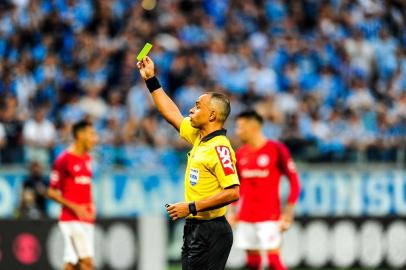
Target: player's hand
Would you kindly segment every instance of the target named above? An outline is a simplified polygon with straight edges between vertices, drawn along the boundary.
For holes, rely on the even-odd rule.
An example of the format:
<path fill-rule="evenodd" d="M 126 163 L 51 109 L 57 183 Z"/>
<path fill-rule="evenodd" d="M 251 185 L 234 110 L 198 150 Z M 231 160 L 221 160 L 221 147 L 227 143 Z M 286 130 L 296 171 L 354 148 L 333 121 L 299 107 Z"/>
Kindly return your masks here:
<path fill-rule="evenodd" d="M 76 204 L 73 209 L 73 210 L 79 219 L 83 221 L 91 221 L 95 219 L 95 212 L 94 207 L 87 205 L 82 205 Z"/>
<path fill-rule="evenodd" d="M 167 211 L 169 215 L 172 219 L 173 221 L 186 217 L 190 214 L 189 209 L 189 204 L 185 202 L 181 202 L 179 203 L 173 204 L 166 208 Z"/>
<path fill-rule="evenodd" d="M 226 218 L 228 222 L 232 228 L 235 228 L 238 222 L 238 220 L 237 216 L 233 211 L 229 211 L 229 214 L 228 212 Z"/>
<path fill-rule="evenodd" d="M 279 223 L 280 231 L 283 232 L 289 229 L 291 226 L 293 222 L 293 215 L 287 214 L 282 214 L 281 219 L 280 217 Z"/>
<path fill-rule="evenodd" d="M 154 63 L 151 58 L 150 58 L 147 56 L 145 56 L 141 61 L 137 62 L 137 66 L 142 77 L 145 80 L 149 79 L 155 76 L 155 70 Z"/>

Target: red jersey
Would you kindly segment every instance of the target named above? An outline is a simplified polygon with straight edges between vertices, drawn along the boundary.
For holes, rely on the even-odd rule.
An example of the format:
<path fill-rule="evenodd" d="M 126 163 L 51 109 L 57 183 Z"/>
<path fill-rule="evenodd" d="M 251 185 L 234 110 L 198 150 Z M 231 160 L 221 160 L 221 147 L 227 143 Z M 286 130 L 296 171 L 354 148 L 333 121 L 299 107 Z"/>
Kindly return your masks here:
<path fill-rule="evenodd" d="M 92 198 L 91 179 L 92 181 L 91 158 L 89 154 L 87 154 L 80 156 L 64 151 L 55 161 L 51 172 L 50 187 L 55 188 L 60 190 L 62 195 L 65 199 L 75 203 L 85 205 L 92 211 L 94 211 L 94 206 Z M 60 221 L 78 221 L 79 219 L 74 212 L 68 208 L 63 206 L 60 217 Z M 81 220 L 86 222 L 93 223 L 95 220 Z"/>
<path fill-rule="evenodd" d="M 288 203 L 295 203 L 298 199 L 300 191 L 298 175 L 296 171 L 294 163 L 286 146 L 278 142 L 268 140 L 265 145 L 258 149 L 254 149 L 247 145 L 242 146 L 236 153 L 237 163 L 237 169 L 240 181 L 240 195 L 238 216 L 239 220 L 247 222 L 258 222 L 272 220 L 279 220 L 281 213 L 281 203 L 279 191 L 281 175 L 286 175 L 290 184 L 290 193 L 288 199 Z"/>

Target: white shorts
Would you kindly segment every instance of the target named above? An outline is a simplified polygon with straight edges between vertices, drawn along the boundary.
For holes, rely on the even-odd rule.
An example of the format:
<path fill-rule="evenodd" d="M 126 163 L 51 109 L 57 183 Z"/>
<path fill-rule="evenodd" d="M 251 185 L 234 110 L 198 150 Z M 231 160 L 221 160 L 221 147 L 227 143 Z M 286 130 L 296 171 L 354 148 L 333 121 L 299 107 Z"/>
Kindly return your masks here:
<path fill-rule="evenodd" d="M 70 263 L 76 265 L 80 259 L 94 256 L 94 224 L 84 222 L 76 221 L 62 221 L 58 223 L 62 232 L 64 240 L 64 263 Z"/>
<path fill-rule="evenodd" d="M 253 223 L 245 222 L 239 222 L 236 229 L 235 236 L 235 241 L 236 247 L 245 250 L 270 250 L 277 249 L 280 247 L 282 240 L 282 234 L 281 234 L 278 221 L 265 221 L 263 222 L 257 222 Z"/>

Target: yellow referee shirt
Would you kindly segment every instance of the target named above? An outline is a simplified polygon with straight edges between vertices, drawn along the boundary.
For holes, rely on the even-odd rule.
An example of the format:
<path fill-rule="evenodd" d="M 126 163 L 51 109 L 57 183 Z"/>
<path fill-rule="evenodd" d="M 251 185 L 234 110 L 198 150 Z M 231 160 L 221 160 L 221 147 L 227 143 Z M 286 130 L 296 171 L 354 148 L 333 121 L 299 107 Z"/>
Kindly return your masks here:
<path fill-rule="evenodd" d="M 185 202 L 197 201 L 215 195 L 225 188 L 235 185 L 239 185 L 239 181 L 235 164 L 236 161 L 235 154 L 226 135 L 226 130 L 218 130 L 200 139 L 199 130 L 192 127 L 189 116 L 182 121 L 180 128 L 180 136 L 194 146 L 188 154 L 188 159 L 184 182 L 185 188 Z M 220 208 L 203 212 L 198 212 L 196 216 L 188 216 L 194 218 L 207 220 L 226 215 L 226 206 Z"/>

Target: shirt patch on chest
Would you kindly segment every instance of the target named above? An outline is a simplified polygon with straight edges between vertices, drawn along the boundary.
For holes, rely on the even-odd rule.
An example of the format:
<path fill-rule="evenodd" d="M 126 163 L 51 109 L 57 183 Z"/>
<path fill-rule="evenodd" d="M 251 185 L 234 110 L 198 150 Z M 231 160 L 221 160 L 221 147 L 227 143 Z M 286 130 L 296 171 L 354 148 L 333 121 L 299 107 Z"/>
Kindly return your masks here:
<path fill-rule="evenodd" d="M 270 160 L 269 156 L 265 154 L 261 154 L 257 159 L 257 165 L 261 167 L 266 167 L 268 164 L 269 166 Z"/>
<path fill-rule="evenodd" d="M 189 177 L 189 181 L 192 186 L 194 186 L 198 183 L 199 177 L 199 170 L 197 169 L 191 168 L 190 170 Z"/>
<path fill-rule="evenodd" d="M 80 165 L 74 165 L 73 169 L 75 173 L 76 172 L 79 172 L 81 168 Z"/>

